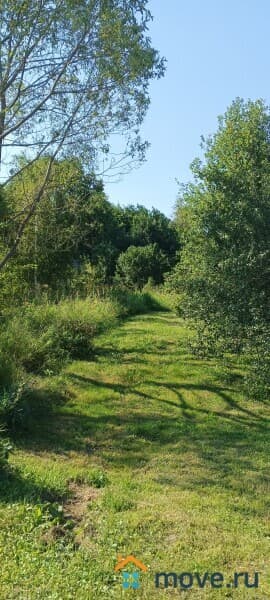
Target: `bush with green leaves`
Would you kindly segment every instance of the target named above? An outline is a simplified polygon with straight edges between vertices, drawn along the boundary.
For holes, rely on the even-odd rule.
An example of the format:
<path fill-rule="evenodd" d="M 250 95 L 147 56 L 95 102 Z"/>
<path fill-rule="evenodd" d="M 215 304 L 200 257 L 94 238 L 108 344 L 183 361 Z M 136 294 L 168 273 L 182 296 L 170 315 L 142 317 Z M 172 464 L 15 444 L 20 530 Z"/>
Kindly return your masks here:
<path fill-rule="evenodd" d="M 13 384 L 17 382 L 20 377 L 20 373 L 18 371 L 16 363 L 14 359 L 13 353 L 9 353 L 9 351 L 5 344 L 5 340 L 4 331 L 6 332 L 7 325 L 3 326 L 3 323 L 0 332 L 0 390 L 8 387 Z"/>
<path fill-rule="evenodd" d="M 1 473 L 7 465 L 8 461 L 8 457 L 10 452 L 12 448 L 11 444 L 5 436 L 5 432 L 4 428 L 0 426 L 0 475 L 1 477 Z"/>
<path fill-rule="evenodd" d="M 24 394 L 23 394 L 25 386 L 24 383 L 14 383 L 6 387 L 0 387 L 0 422 L 6 426 L 8 430 L 14 430 L 19 428 L 23 423 L 25 419 L 25 412 L 27 412 L 27 404 L 24 399 Z"/>
<path fill-rule="evenodd" d="M 219 121 L 218 132 L 204 143 L 205 161 L 195 160 L 192 166 L 195 182 L 185 187 L 178 202 L 177 221 L 185 244 L 178 264 L 171 279 L 171 285 L 180 292 L 179 307 L 182 314 L 195 320 L 204 334 L 209 336 L 220 345 L 221 340 L 224 349 L 244 350 L 253 356 L 258 337 L 253 335 L 255 326 L 264 332 L 270 325 L 270 280 L 269 275 L 270 251 L 270 109 L 261 101 L 247 102 L 237 99 Z M 267 363 L 270 352 L 269 338 L 262 343 L 258 341 L 258 347 L 264 348 L 260 353 L 261 365 Z"/>
<path fill-rule="evenodd" d="M 245 386 L 251 396 L 256 399 L 266 400 L 270 398 L 270 329 L 269 325 L 256 324 L 249 330 L 245 346 L 243 359 L 246 367 Z"/>
<path fill-rule="evenodd" d="M 143 246 L 130 246 L 125 252 L 121 253 L 117 260 L 115 280 L 121 283 L 128 288 L 141 290 L 151 277 L 155 283 L 162 283 L 164 274 L 170 268 L 167 256 L 164 253 L 156 243 Z"/>

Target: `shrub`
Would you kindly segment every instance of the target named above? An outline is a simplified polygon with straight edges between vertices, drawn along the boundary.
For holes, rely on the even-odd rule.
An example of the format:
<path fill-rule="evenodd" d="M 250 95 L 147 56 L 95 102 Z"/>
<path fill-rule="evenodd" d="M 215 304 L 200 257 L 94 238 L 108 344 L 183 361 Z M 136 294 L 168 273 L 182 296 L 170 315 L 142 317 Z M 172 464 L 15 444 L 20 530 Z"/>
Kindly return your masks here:
<path fill-rule="evenodd" d="M 126 251 L 121 253 L 117 261 L 115 279 L 131 289 L 142 289 L 149 279 L 152 278 L 155 283 L 162 283 L 164 273 L 169 270 L 170 266 L 167 257 L 160 249 L 157 244 L 150 244 L 145 246 L 130 246 Z"/>
<path fill-rule="evenodd" d="M 4 437 L 5 431 L 3 427 L 0 427 L 0 475 L 2 474 L 1 473 L 7 465 L 8 461 L 8 457 L 11 450 L 11 446 L 8 440 Z"/>
<path fill-rule="evenodd" d="M 95 469 L 93 471 L 89 473 L 88 480 L 89 484 L 90 484 L 94 487 L 98 488 L 102 488 L 106 486 L 109 482 L 109 480 L 105 472 L 101 470 Z"/>
<path fill-rule="evenodd" d="M 12 386 L 21 380 L 23 371 L 40 374 L 57 373 L 67 361 L 73 359 L 87 359 L 92 356 L 93 346 L 93 338 L 99 333 L 115 325 L 120 318 L 160 308 L 157 301 L 153 299 L 149 293 L 134 293 L 123 290 L 114 290 L 104 299 L 88 298 L 84 300 L 79 299 L 62 301 L 56 304 L 29 305 L 16 312 L 8 318 L 2 328 L 2 333 L 0 341 L 0 388 L 8 390 L 12 397 L 13 391 Z"/>
<path fill-rule="evenodd" d="M 270 109 L 261 100 L 254 102 L 237 99 L 219 120 L 218 132 L 204 142 L 204 160 L 196 159 L 192 164 L 194 182 L 183 187 L 178 201 L 177 220 L 181 230 L 184 244 L 179 263 L 169 278 L 173 287 L 179 294 L 179 306 L 182 316 L 194 319 L 203 336 L 208 338 L 208 345 L 226 352 L 228 349 L 238 353 L 244 350 L 252 364 L 251 368 L 253 382 L 257 388 L 256 395 L 269 394 L 270 335 L 270 281 L 269 274 L 270 238 L 270 203 L 269 199 L 270 167 L 269 159 L 270 145 Z"/>
<path fill-rule="evenodd" d="M 245 378 L 245 384 L 249 395 L 256 399 L 262 400 L 270 398 L 270 327 L 265 325 L 260 327 L 253 327 L 249 334 L 248 340 L 245 347 L 245 352 L 244 356 L 245 360 L 248 364 L 247 375 Z"/>
<path fill-rule="evenodd" d="M 23 393 L 24 389 L 24 384 L 23 383 L 19 384 L 13 384 L 8 387 L 0 389 L 0 419 L 1 423 L 6 425 L 9 430 L 17 428 L 22 424 L 25 418 L 25 412 L 27 412 L 27 405 L 25 401 Z"/>
<path fill-rule="evenodd" d="M 5 345 L 5 339 L 2 332 L 0 339 L 0 389 L 7 386 L 11 385 L 13 382 L 17 381 L 18 376 L 16 364 L 13 358 L 8 354 L 8 350 Z"/>

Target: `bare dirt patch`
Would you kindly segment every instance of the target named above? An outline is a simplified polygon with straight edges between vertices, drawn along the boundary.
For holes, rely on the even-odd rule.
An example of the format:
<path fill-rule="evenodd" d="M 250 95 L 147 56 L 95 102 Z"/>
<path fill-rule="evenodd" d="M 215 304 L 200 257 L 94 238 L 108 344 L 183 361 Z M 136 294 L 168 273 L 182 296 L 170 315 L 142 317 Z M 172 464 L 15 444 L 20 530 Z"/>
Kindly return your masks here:
<path fill-rule="evenodd" d="M 97 499 L 99 495 L 99 490 L 86 484 L 79 484 L 75 482 L 71 482 L 69 485 L 69 489 L 72 493 L 72 497 L 67 500 L 64 504 L 64 517 L 67 519 L 71 519 L 78 523 L 83 519 L 87 512 L 88 507 L 89 503 Z"/>
<path fill-rule="evenodd" d="M 74 482 L 70 482 L 69 489 L 72 495 L 62 505 L 60 522 L 53 524 L 41 537 L 41 542 L 47 545 L 52 544 L 61 539 L 66 543 L 73 543 L 74 546 L 78 547 L 82 545 L 89 545 L 95 534 L 95 529 L 89 518 L 89 513 L 88 509 L 90 503 L 96 500 L 101 491 L 86 484 L 81 484 Z"/>

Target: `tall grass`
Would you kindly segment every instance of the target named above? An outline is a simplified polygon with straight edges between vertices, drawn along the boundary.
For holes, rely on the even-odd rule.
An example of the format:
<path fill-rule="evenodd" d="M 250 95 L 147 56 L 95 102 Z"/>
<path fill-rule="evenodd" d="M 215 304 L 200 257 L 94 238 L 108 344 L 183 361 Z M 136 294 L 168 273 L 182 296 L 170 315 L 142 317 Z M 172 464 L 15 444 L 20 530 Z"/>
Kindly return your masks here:
<path fill-rule="evenodd" d="M 66 361 L 73 359 L 85 359 L 90 358 L 93 350 L 93 339 L 97 334 L 114 326 L 121 318 L 159 308 L 158 302 L 147 293 L 133 293 L 115 290 L 103 299 L 91 297 L 84 299 L 63 300 L 57 304 L 46 303 L 38 305 L 29 304 L 18 309 L 3 322 L 0 340 L 0 388 L 6 388 L 15 383 L 17 379 L 21 379 L 22 372 L 41 374 L 48 374 L 58 372 Z"/>
<path fill-rule="evenodd" d="M 131 315 L 142 313 L 159 308 L 159 304 L 147 293 L 132 293 L 114 289 L 106 298 L 89 297 L 85 299 L 66 299 L 56 304 L 47 303 L 25 305 L 11 312 L 2 320 L 0 340 L 0 473 L 6 466 L 9 450 L 9 443 L 5 436 L 7 431 L 14 433 L 24 427 L 28 420 L 29 408 L 27 402 L 27 389 L 32 378 L 32 374 L 44 375 L 48 376 L 57 373 L 71 359 L 89 359 L 93 353 L 93 341 L 96 335 L 113 327 L 123 318 Z"/>

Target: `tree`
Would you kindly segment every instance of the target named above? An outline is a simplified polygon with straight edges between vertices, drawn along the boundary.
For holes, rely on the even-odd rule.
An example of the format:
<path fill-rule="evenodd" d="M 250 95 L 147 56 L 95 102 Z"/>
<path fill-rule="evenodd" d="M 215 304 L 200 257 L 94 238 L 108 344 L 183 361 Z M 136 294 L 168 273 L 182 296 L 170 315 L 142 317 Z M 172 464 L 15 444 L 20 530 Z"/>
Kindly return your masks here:
<path fill-rule="evenodd" d="M 110 203 L 105 195 L 102 182 L 96 179 L 94 175 L 85 175 L 82 163 L 77 159 L 55 159 L 49 181 L 44 191 L 43 200 L 37 207 L 34 218 L 27 224 L 20 245 L 20 250 L 3 274 L 5 278 L 5 298 L 9 297 L 13 289 L 17 299 L 40 295 L 40 286 L 47 286 L 49 292 L 65 293 L 85 269 L 86 276 L 95 274 L 95 279 L 107 284 L 112 282 L 119 254 L 136 244 L 154 248 L 153 258 L 147 278 L 153 276 L 155 281 L 161 281 L 165 270 L 169 269 L 175 261 L 175 252 L 178 242 L 175 230 L 167 217 L 154 209 L 150 211 L 142 206 L 121 208 Z M 43 157 L 33 163 L 28 163 L 22 158 L 18 159 L 18 173 L 6 187 L 3 204 L 2 233 L 0 240 L 2 246 L 11 247 L 16 233 L 15 217 L 23 212 L 26 200 L 31 205 L 36 189 L 41 185 L 44 169 L 50 159 Z M 15 290 L 14 282 L 16 278 L 18 284 Z"/>
<path fill-rule="evenodd" d="M 81 238 L 81 242 L 79 247 L 80 251 L 80 255 L 90 261 L 93 266 L 103 265 L 104 274 L 108 280 L 113 276 L 117 258 L 120 252 L 117 247 L 118 227 L 118 223 L 115 214 L 114 206 L 108 200 L 102 189 L 102 193 L 92 194 L 91 199 L 85 204 L 85 208 L 83 216 L 83 222 L 82 226 L 84 233 Z"/>
<path fill-rule="evenodd" d="M 0 268 L 14 255 L 27 226 L 42 199 L 52 172 L 52 166 L 56 157 L 77 156 L 92 170 L 100 151 L 111 157 L 106 167 L 116 171 L 121 169 L 121 159 L 143 160 L 146 145 L 139 138 L 139 128 L 149 103 L 148 86 L 151 79 L 162 75 L 164 71 L 164 62 L 153 47 L 147 34 L 148 24 L 151 16 L 147 8 L 147 0 L 49 0 L 1 0 L 0 8 L 0 165 L 13 158 L 19 150 L 25 152 L 28 159 L 33 162 L 43 156 L 47 156 L 42 181 L 35 191 L 31 204 L 26 204 L 17 222 L 17 232 L 12 245 L 1 259 Z M 124 134 L 126 146 L 121 156 L 113 157 L 110 153 L 110 136 L 116 133 Z M 6 176 L 7 182 L 17 171 Z"/>
<path fill-rule="evenodd" d="M 150 278 L 156 283 L 161 283 L 163 280 L 163 276 L 164 272 L 169 270 L 169 265 L 168 260 L 164 253 L 158 248 L 157 243 L 144 246 L 131 246 L 118 257 L 116 268 L 116 280 L 128 287 L 142 289 Z"/>
<path fill-rule="evenodd" d="M 179 202 L 178 222 L 184 223 L 185 246 L 174 277 L 174 284 L 184 296 L 181 301 L 184 312 L 204 325 L 218 337 L 230 342 L 234 340 L 241 344 L 251 333 L 255 336 L 269 326 L 270 310 L 270 110 L 261 101 L 247 102 L 237 99 L 220 119 L 217 133 L 205 142 L 205 161 L 195 160 L 192 167 L 196 182 L 187 187 Z"/>
<path fill-rule="evenodd" d="M 145 207 L 140 205 L 134 206 L 130 205 L 122 208 L 118 206 L 115 210 L 116 216 L 118 223 L 118 231 L 120 231 L 121 239 L 118 236 L 119 249 L 126 250 L 130 245 L 139 246 L 143 246 L 151 244 L 157 244 L 162 251 L 169 257 L 170 264 L 174 264 L 176 252 L 179 249 L 180 243 L 176 228 L 170 219 L 156 209 L 149 210 Z"/>
<path fill-rule="evenodd" d="M 80 265 L 85 258 L 95 263 L 99 255 L 99 244 L 109 242 L 112 237 L 107 231 L 107 241 L 105 236 L 106 222 L 112 229 L 113 225 L 111 218 L 114 209 L 107 200 L 103 188 L 103 184 L 93 176 L 86 176 L 79 161 L 72 159 L 55 160 L 50 180 L 45 191 L 42 203 L 37 207 L 34 219 L 27 224 L 20 247 L 20 252 L 12 263 L 11 273 L 16 272 L 16 276 L 20 281 L 20 285 L 24 281 L 30 293 L 36 293 L 39 289 L 39 284 L 48 286 L 52 290 L 60 289 L 64 281 L 67 285 L 69 280 L 74 274 L 74 267 Z M 44 162 L 48 160 L 44 157 L 24 169 L 6 188 L 6 197 L 12 214 L 20 213 L 26 198 L 31 203 L 35 189 L 40 183 L 44 169 Z M 6 226 L 6 235 L 10 240 L 10 246 L 16 233 L 13 219 L 8 219 Z"/>

